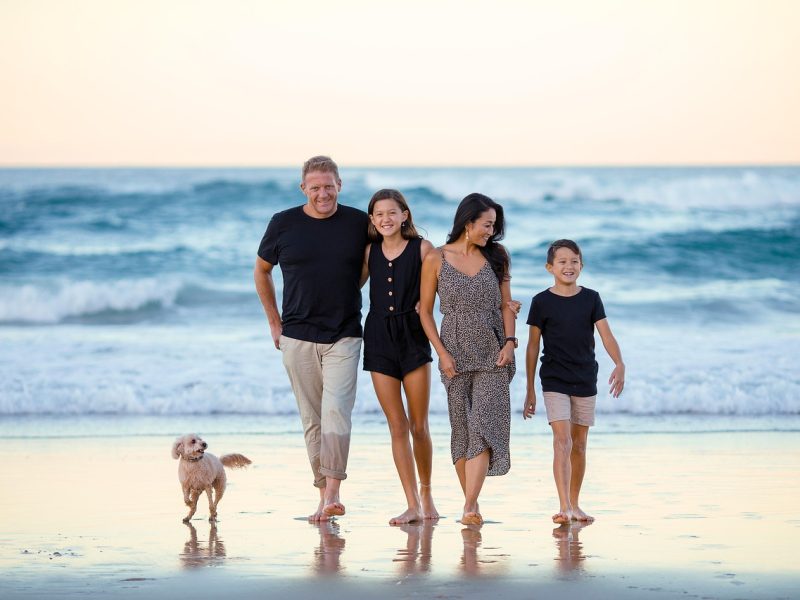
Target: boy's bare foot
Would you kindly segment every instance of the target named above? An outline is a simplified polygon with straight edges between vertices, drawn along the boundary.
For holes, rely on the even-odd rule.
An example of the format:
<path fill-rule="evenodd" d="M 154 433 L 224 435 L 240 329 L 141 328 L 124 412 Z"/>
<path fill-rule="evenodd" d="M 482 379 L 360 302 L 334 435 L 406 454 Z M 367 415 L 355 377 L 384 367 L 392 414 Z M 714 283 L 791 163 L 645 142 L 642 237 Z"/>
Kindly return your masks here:
<path fill-rule="evenodd" d="M 560 511 L 552 516 L 552 522 L 559 524 L 568 524 L 572 519 L 572 515 L 568 512 L 564 511 Z"/>
<path fill-rule="evenodd" d="M 440 516 L 434 504 L 430 485 L 420 484 L 420 498 L 422 509 L 422 514 L 424 519 L 438 519 Z"/>
<path fill-rule="evenodd" d="M 585 513 L 583 510 L 578 507 L 573 507 L 572 516 L 572 520 L 582 522 L 594 522 L 594 517 Z"/>
<path fill-rule="evenodd" d="M 389 525 L 396 525 L 412 523 L 418 522 L 422 520 L 422 514 L 416 509 L 409 508 L 401 514 L 389 520 Z"/>

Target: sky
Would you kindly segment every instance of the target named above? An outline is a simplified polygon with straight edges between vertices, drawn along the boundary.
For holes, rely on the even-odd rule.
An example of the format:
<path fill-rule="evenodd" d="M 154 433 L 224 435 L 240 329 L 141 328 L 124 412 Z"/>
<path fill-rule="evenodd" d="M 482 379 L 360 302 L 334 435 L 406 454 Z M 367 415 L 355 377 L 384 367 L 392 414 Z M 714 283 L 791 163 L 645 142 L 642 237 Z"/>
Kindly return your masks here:
<path fill-rule="evenodd" d="M 348 166 L 450 166 L 720 164 L 800 164 L 800 2 L 792 0 L 599 0 L 385 1 L 179 0 L 0 0 L 0 166 L 296 166 L 314 154 L 328 154 Z"/>

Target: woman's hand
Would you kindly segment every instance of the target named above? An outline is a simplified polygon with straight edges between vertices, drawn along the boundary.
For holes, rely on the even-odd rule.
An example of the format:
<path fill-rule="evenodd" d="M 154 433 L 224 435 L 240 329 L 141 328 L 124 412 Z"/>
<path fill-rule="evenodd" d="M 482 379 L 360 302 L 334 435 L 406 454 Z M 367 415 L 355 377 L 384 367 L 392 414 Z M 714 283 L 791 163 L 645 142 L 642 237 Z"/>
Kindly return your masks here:
<path fill-rule="evenodd" d="M 514 346 L 513 342 L 509 341 L 504 344 L 500 351 L 496 362 L 496 366 L 500 367 L 509 365 L 514 362 Z"/>
<path fill-rule="evenodd" d="M 440 369 L 445 376 L 449 379 L 451 379 L 458 374 L 456 370 L 456 364 L 454 359 L 450 353 L 446 352 L 439 356 L 439 365 Z"/>

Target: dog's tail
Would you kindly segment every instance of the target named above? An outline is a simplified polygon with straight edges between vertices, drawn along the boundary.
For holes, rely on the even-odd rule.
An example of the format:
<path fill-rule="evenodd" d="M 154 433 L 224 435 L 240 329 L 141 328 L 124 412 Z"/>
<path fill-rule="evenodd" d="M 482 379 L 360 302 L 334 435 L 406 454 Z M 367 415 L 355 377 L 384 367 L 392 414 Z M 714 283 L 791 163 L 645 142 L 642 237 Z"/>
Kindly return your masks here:
<path fill-rule="evenodd" d="M 253 462 L 246 457 L 240 454 L 227 454 L 220 457 L 220 460 L 225 467 L 230 468 L 243 468 L 251 464 Z"/>

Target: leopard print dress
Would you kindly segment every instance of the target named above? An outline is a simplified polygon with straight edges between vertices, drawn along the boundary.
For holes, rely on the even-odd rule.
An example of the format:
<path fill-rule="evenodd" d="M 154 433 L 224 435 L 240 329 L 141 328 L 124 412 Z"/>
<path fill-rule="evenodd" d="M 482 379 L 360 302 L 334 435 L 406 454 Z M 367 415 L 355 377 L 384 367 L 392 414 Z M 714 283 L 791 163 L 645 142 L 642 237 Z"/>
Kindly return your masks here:
<path fill-rule="evenodd" d="M 495 363 L 505 337 L 501 311 L 502 299 L 497 277 L 487 261 L 476 275 L 469 277 L 447 262 L 443 252 L 438 282 L 440 309 L 443 315 L 440 336 L 445 347 L 455 360 L 457 375 L 451 379 L 440 373 L 447 392 L 451 432 L 451 451 L 453 463 L 462 458 L 472 459 L 488 448 L 490 452 L 488 475 L 503 475 L 510 470 L 510 393 L 509 386 L 515 372 L 515 364 L 497 368 Z"/>

